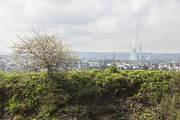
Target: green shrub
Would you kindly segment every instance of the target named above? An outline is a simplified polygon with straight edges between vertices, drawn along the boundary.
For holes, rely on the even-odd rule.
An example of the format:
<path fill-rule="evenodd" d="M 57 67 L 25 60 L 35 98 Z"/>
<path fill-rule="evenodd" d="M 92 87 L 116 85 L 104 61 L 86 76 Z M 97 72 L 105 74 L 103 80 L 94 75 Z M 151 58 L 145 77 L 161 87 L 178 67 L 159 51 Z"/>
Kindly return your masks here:
<path fill-rule="evenodd" d="M 113 80 L 113 77 L 109 76 L 105 77 L 105 81 L 106 80 L 110 81 Z"/>
<path fill-rule="evenodd" d="M 179 78 L 175 78 L 179 73 L 170 71 L 167 72 L 158 70 L 158 71 L 131 70 L 119 71 L 114 73 L 110 68 L 109 70 L 73 71 L 67 72 L 54 73 L 52 78 L 54 83 L 53 84 L 53 89 L 48 88 L 48 81 L 47 72 L 36 73 L 18 74 L 10 74 L 0 73 L 1 84 L 0 85 L 0 92 L 5 91 L 3 95 L 0 93 L 0 108 L 5 111 L 0 111 L 0 119 L 4 119 L 3 116 L 8 113 L 6 118 L 11 117 L 15 115 L 21 119 L 48 119 L 59 118 L 59 116 L 68 116 L 61 119 L 69 119 L 74 118 L 71 116 L 81 116 L 80 119 L 87 119 L 88 114 L 96 114 L 97 116 L 101 114 L 102 110 L 107 110 L 103 117 L 108 119 L 105 115 L 109 115 L 109 119 L 117 119 L 112 116 L 119 113 L 119 119 L 128 119 L 128 117 L 132 119 L 174 119 L 178 118 L 177 113 L 178 105 L 180 100 L 178 96 L 179 92 L 175 94 L 173 92 L 178 90 L 178 84 Z M 128 95 L 130 101 L 134 107 L 135 111 L 133 113 L 132 108 L 128 112 L 121 110 L 119 106 L 115 105 L 119 102 L 118 97 L 131 91 L 132 95 Z M 93 107 L 87 107 L 86 103 L 90 101 L 97 100 L 97 103 L 100 103 L 102 107 L 101 110 L 98 108 L 98 104 L 94 105 L 95 101 L 91 103 Z M 109 101 L 105 106 L 104 102 L 99 101 L 105 98 L 105 96 L 109 97 L 107 101 Z M 77 102 L 78 106 L 73 105 Z M 142 107 L 139 104 L 143 102 Z M 127 102 L 127 107 L 129 104 Z M 148 106 L 146 108 L 143 106 Z M 109 113 L 113 112 L 113 114 Z M 103 108 L 106 107 L 107 109 Z M 30 116 L 29 111 L 31 114 Z"/>
<path fill-rule="evenodd" d="M 117 73 L 118 71 L 118 70 L 117 66 L 112 66 L 112 64 L 110 68 L 109 68 L 111 73 Z"/>

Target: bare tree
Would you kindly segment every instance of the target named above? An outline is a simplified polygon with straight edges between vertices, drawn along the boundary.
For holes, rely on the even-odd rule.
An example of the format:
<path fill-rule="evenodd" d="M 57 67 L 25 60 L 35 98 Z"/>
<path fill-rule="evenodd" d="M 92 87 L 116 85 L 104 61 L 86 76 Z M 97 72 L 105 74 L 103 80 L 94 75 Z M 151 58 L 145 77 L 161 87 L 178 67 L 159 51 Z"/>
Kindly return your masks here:
<path fill-rule="evenodd" d="M 19 65 L 21 65 L 21 68 L 25 68 L 26 70 L 30 70 L 30 71 L 34 69 L 38 70 L 41 69 L 46 69 L 48 72 L 48 74 L 51 78 L 53 70 L 59 70 L 60 68 L 64 70 L 67 70 L 68 68 L 72 68 L 76 61 L 80 59 L 79 58 L 76 51 L 73 50 L 71 45 L 67 43 L 67 40 L 65 41 L 57 36 L 60 34 L 45 32 L 42 34 L 40 34 L 40 31 L 36 32 L 32 27 L 32 30 L 34 34 L 34 36 L 30 37 L 25 36 L 24 38 L 17 36 L 20 40 L 20 42 L 18 43 L 14 43 L 12 40 L 13 45 L 9 48 L 12 48 L 13 54 L 13 58 L 14 56 L 15 60 L 19 60 Z M 23 59 L 23 63 L 22 61 Z"/>

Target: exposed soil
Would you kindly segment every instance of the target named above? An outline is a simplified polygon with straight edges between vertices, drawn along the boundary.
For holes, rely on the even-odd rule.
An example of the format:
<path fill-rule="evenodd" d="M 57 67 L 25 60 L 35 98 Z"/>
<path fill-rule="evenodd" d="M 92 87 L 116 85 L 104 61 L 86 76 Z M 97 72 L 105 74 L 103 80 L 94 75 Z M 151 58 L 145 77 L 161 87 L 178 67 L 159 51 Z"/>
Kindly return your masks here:
<path fill-rule="evenodd" d="M 131 119 L 127 117 L 131 114 L 135 114 L 138 111 L 142 110 L 144 108 L 149 106 L 147 102 L 149 100 L 141 100 L 137 99 L 134 95 L 138 93 L 140 88 L 140 85 L 132 85 L 132 84 L 125 81 L 122 86 L 125 88 L 121 88 L 112 89 L 103 94 L 100 98 L 98 96 L 100 95 L 97 93 L 92 94 L 94 95 L 88 96 L 84 96 L 80 98 L 76 97 L 75 97 L 70 101 L 68 102 L 68 106 L 88 106 L 88 111 L 84 114 L 75 113 L 74 115 L 77 119 L 81 120 L 81 119 L 100 120 L 108 119 L 108 117 L 106 118 L 103 117 L 106 116 L 110 115 L 110 120 L 117 120 L 117 118 L 121 119 L 122 120 L 126 120 Z M 68 117 L 62 117 L 59 119 L 65 119 Z M 112 107 L 111 106 L 111 105 L 115 107 L 114 108 Z M 100 108 L 102 109 L 97 109 Z"/>

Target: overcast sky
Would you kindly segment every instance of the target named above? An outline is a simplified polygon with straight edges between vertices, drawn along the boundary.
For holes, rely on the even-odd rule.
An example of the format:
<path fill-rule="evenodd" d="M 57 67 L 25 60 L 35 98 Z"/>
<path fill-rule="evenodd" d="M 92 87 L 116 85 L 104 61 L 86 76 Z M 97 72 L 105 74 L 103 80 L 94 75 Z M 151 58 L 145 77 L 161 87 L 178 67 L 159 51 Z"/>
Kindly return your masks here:
<path fill-rule="evenodd" d="M 139 44 L 141 41 L 142 47 L 142 52 L 167 53 L 180 53 L 180 0 L 0 0 L 0 52 L 10 52 L 10 49 L 5 47 L 11 44 L 10 40 L 14 41 L 18 41 L 16 35 L 23 37 L 24 35 L 31 36 L 33 35 L 31 28 L 42 31 L 44 30 L 58 33 L 61 32 L 60 37 L 65 39 L 68 38 L 68 43 L 73 44 L 73 48 L 78 51 L 83 52 L 131 52 L 132 46 L 132 39 L 135 33 L 137 36 L 137 52 L 139 52 Z"/>

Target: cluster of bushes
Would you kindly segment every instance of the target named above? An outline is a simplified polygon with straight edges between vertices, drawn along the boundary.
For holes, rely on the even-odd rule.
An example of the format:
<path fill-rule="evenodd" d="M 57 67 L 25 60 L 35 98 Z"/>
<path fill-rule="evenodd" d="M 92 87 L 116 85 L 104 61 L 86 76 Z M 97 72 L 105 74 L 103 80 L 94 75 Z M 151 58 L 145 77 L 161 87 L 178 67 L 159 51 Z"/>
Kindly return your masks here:
<path fill-rule="evenodd" d="M 179 95 L 176 91 L 180 89 L 177 85 L 179 82 L 178 72 L 167 71 L 135 70 L 129 70 L 121 71 L 114 67 L 112 67 L 108 70 L 74 71 L 54 73 L 51 79 L 48 78 L 47 72 L 20 74 L 10 74 L 0 73 L 0 119 L 30 119 L 34 120 L 41 119 L 70 119 L 74 118 L 81 119 L 152 119 L 177 119 L 179 107 L 177 105 L 179 102 Z M 121 101 L 123 99 L 122 105 L 115 101 Z M 126 108 L 122 108 L 125 104 Z"/>

